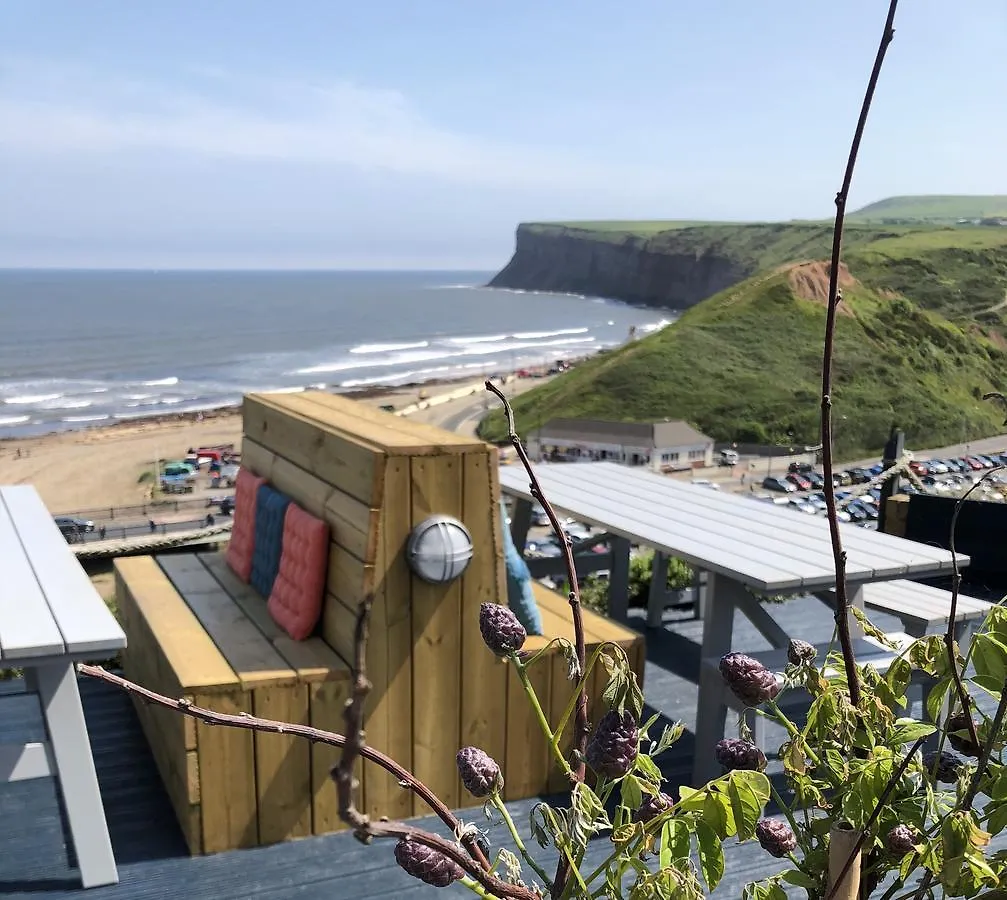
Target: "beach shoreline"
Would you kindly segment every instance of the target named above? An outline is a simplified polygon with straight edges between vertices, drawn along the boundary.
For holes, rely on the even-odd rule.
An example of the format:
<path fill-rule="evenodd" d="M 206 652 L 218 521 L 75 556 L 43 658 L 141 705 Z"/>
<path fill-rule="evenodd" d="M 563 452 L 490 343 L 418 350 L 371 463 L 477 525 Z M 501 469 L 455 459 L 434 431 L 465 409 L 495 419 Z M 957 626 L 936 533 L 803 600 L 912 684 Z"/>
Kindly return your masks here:
<path fill-rule="evenodd" d="M 71 514 L 76 511 L 142 504 L 149 499 L 151 475 L 158 461 L 182 459 L 190 447 L 232 444 L 239 449 L 243 431 L 240 405 L 205 411 L 155 415 L 30 436 L 0 439 L 0 484 L 33 484 L 53 514 Z M 427 399 L 479 381 L 470 376 L 393 387 L 376 385 L 339 394 L 374 407 L 392 405 L 399 409 L 415 404 L 422 393 Z"/>

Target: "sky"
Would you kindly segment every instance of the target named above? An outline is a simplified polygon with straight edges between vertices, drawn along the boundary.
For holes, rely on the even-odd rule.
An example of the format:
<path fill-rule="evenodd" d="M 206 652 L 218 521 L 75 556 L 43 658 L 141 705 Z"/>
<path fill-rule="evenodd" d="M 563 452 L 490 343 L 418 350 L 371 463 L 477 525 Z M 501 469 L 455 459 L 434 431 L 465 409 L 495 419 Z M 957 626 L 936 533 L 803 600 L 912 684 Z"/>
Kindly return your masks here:
<path fill-rule="evenodd" d="M 658 218 L 768 220 L 829 217 L 888 4 L 880 0 L 744 2 L 740 0 L 515 0 L 497 4 L 479 0 L 174 0 L 169 4 L 116 0 L 0 0 L 0 267 L 494 269 L 507 262 L 519 221 Z M 854 179 L 851 207 L 900 193 L 1006 193 L 1007 98 L 1007 5 L 1001 0 L 903 0 Z"/>

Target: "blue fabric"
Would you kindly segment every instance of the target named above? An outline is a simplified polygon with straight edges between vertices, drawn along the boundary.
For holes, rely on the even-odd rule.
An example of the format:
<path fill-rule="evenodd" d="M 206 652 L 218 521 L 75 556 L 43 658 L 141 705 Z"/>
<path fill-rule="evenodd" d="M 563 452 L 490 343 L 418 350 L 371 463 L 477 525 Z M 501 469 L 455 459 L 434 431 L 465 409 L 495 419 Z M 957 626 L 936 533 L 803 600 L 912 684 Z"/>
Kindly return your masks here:
<path fill-rule="evenodd" d="M 250 583 L 262 597 L 269 598 L 279 570 L 282 549 L 285 515 L 290 499 L 267 484 L 263 484 L 259 488 L 256 499 L 255 540 Z"/>
<path fill-rule="evenodd" d="M 503 524 L 503 541 L 507 580 L 507 594 L 508 604 L 529 635 L 541 635 L 543 630 L 540 613 L 537 606 L 532 587 L 532 579 L 527 565 L 514 543 L 506 518 L 506 509 L 502 501 L 500 505 Z"/>

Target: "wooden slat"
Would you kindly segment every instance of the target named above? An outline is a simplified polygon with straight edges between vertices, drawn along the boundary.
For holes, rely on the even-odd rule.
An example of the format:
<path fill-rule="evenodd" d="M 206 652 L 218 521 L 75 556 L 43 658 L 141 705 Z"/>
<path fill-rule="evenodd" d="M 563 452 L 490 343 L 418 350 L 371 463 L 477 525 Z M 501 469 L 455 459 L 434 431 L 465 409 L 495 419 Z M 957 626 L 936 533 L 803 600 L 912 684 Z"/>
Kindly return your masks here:
<path fill-rule="evenodd" d="M 547 742 L 530 702 L 522 687 L 515 668 L 508 665 L 507 724 L 506 749 L 504 768 L 504 799 L 509 800 L 532 796 L 543 791 L 548 784 L 552 766 Z M 548 665 L 537 665 L 529 671 L 530 681 L 544 710 L 551 709 L 552 668 Z"/>
<path fill-rule="evenodd" d="M 137 610 L 160 649 L 171 674 L 178 686 L 172 693 L 176 695 L 198 692 L 203 693 L 215 689 L 232 690 L 238 687 L 238 677 L 189 607 L 175 589 L 152 556 L 118 558 L 114 564 L 120 583 L 126 585 Z"/>
<path fill-rule="evenodd" d="M 57 625 L 68 653 L 76 656 L 93 653 L 113 653 L 125 647 L 125 635 L 75 557 L 35 489 L 27 484 L 0 488 L 0 495 Z"/>
<path fill-rule="evenodd" d="M 185 600 L 201 624 L 236 674 L 245 689 L 275 685 L 294 685 L 297 680 L 296 674 L 262 633 L 201 563 L 195 554 L 174 555 L 166 554 L 156 558 L 159 566 Z"/>
<path fill-rule="evenodd" d="M 312 831 L 312 777 L 309 742 L 300 737 L 256 732 L 254 736 L 256 794 L 258 806 L 259 843 L 268 844 L 310 835 Z M 294 724 L 309 725 L 308 685 L 303 684 L 290 687 L 260 687 L 253 692 L 254 714 L 259 717 Z"/>
<path fill-rule="evenodd" d="M 253 733 L 247 730 L 213 726 L 200 721 L 197 725 L 197 743 L 200 765 L 200 806 L 204 853 L 214 853 L 235 848 L 256 846 L 258 842 L 257 801 L 255 779 L 255 759 Z M 198 706 L 209 707 L 219 712 L 234 715 L 253 712 L 249 691 L 207 695 L 196 694 L 194 700 Z"/>
<path fill-rule="evenodd" d="M 330 592 L 325 594 L 321 624 L 321 633 L 324 640 L 349 667 L 354 659 L 354 633 L 358 608 L 351 609 L 340 599 Z"/>
<path fill-rule="evenodd" d="M 437 447 L 440 452 L 485 452 L 488 445 L 477 439 L 459 434 L 404 416 L 397 416 L 375 408 L 367 404 L 326 392 L 304 392 L 301 397 L 321 405 L 332 413 L 340 414 L 343 422 L 361 419 L 399 432 L 422 444 L 429 443 Z"/>
<path fill-rule="evenodd" d="M 319 681 L 349 681 L 349 668 L 340 656 L 319 636 L 300 641 L 293 640 L 276 623 L 268 611 L 265 600 L 252 588 L 239 580 L 227 565 L 223 554 L 217 553 L 199 554 L 199 560 L 246 615 L 272 644 L 288 666 L 295 671 L 300 682 L 309 683 Z"/>
<path fill-rule="evenodd" d="M 0 610 L 0 659 L 8 661 L 36 656 L 62 654 L 65 650 L 63 639 L 20 540 L 13 521 L 0 494 Z"/>
<path fill-rule="evenodd" d="M 401 424 L 392 417 L 375 416 L 366 409 L 362 411 L 355 407 L 364 405 L 350 401 L 351 405 L 345 408 L 339 408 L 324 399 L 333 395 L 317 392 L 304 392 L 296 395 L 278 395 L 277 399 L 282 407 L 291 409 L 295 413 L 322 423 L 328 430 L 365 443 L 386 454 L 412 456 L 442 453 L 440 447 L 427 436 L 423 436 L 401 428 Z"/>
<path fill-rule="evenodd" d="M 248 465 L 252 471 L 268 480 L 273 487 L 285 494 L 309 513 L 325 521 L 331 529 L 333 541 L 361 560 L 373 561 L 376 551 L 379 511 L 336 488 L 287 459 L 272 452 L 249 438 L 245 438 L 242 447 L 242 465 Z"/>
<path fill-rule="evenodd" d="M 314 834 L 323 834 L 347 828 L 338 815 L 338 800 L 334 783 L 330 775 L 333 766 L 338 763 L 341 753 L 340 748 L 320 743 L 312 743 L 311 749 L 312 822 Z M 309 684 L 310 725 L 320 730 L 342 734 L 346 732 L 343 714 L 350 688 L 349 681 L 330 681 Z M 364 763 L 358 763 L 357 773 L 362 786 L 366 785 L 366 777 L 363 770 Z M 357 798 L 358 808 L 366 808 L 366 792 Z"/>
<path fill-rule="evenodd" d="M 367 594 L 375 589 L 376 570 L 373 564 L 367 563 L 352 554 L 344 547 L 332 541 L 330 548 L 327 575 L 327 590 L 341 599 L 347 607 L 355 610 Z"/>
<path fill-rule="evenodd" d="M 461 650 L 463 669 L 461 684 L 461 725 L 460 746 L 478 746 L 499 762 L 506 757 L 506 702 L 507 680 L 506 664 L 489 651 L 483 642 L 479 626 L 479 607 L 483 602 L 506 603 L 502 557 L 498 550 L 499 526 L 501 515 L 494 482 L 497 467 L 496 450 L 465 453 L 461 460 L 463 469 L 463 521 L 469 530 L 473 541 L 474 555 L 462 579 Z M 459 782 L 460 800 L 465 803 L 472 801 Z"/>
<path fill-rule="evenodd" d="M 411 529 L 410 461 L 403 457 L 391 457 L 387 464 L 378 558 L 375 569 L 384 575 L 376 583 L 368 661 L 373 688 L 368 699 L 367 724 L 368 741 L 408 767 L 413 763 L 413 643 L 411 601 L 411 574 L 406 561 L 404 546 Z M 409 792 L 403 791 L 392 777 L 375 766 L 368 766 L 366 773 L 367 811 L 372 815 L 407 816 L 426 812 L 425 807 Z"/>
<path fill-rule="evenodd" d="M 306 471 L 372 508 L 380 508 L 380 488 L 383 478 L 383 453 L 345 435 L 335 433 L 316 420 L 297 415 L 290 409 L 277 404 L 276 398 L 265 395 L 247 394 L 244 399 L 243 410 L 244 439 L 250 439 L 270 451 L 289 460 Z"/>
<path fill-rule="evenodd" d="M 414 705 L 413 723 L 414 739 L 414 772 L 450 807 L 457 807 L 459 798 L 458 777 L 453 758 L 459 747 L 461 692 L 461 645 L 459 627 L 461 608 L 461 579 L 446 585 L 429 584 L 414 577 L 412 597 L 413 667 L 413 697 L 428 699 L 420 705 Z M 457 455 L 413 457 L 411 461 L 412 491 L 412 524 L 414 528 L 432 514 L 444 514 L 461 518 L 464 512 L 462 505 L 462 469 Z"/>

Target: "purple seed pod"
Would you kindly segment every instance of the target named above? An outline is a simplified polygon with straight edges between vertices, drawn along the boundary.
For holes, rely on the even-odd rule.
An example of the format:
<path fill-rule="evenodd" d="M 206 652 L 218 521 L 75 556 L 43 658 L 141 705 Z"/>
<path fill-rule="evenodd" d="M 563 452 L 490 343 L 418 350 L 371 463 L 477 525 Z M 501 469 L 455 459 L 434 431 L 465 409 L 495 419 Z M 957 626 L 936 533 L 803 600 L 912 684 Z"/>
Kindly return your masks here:
<path fill-rule="evenodd" d="M 642 804 L 634 814 L 634 820 L 642 823 L 646 823 L 650 821 L 673 806 L 675 801 L 668 795 L 663 793 L 655 795 L 645 795 Z"/>
<path fill-rule="evenodd" d="M 969 728 L 969 716 L 962 712 L 958 712 L 949 718 L 946 723 L 946 727 L 948 734 L 948 741 L 954 749 L 964 756 L 978 759 L 982 749 L 973 742 Z M 952 732 L 966 731 L 966 735 L 957 735 Z M 976 723 L 978 733 L 978 723 Z"/>
<path fill-rule="evenodd" d="M 919 832 L 913 827 L 908 825 L 900 824 L 893 827 L 886 836 L 886 845 L 892 853 L 901 856 L 913 850 L 919 839 Z"/>
<path fill-rule="evenodd" d="M 813 662 L 817 655 L 817 650 L 814 645 L 799 639 L 791 639 L 788 646 L 788 658 L 789 662 L 795 665 L 799 665 Z"/>
<path fill-rule="evenodd" d="M 759 747 L 747 740 L 726 738 L 720 741 L 715 745 L 714 752 L 717 760 L 725 771 L 742 770 L 764 771 L 767 766 L 767 759 Z"/>
<path fill-rule="evenodd" d="M 956 783 L 964 767 L 963 761 L 956 755 L 948 751 L 933 751 L 923 755 L 923 765 L 928 775 L 932 773 L 936 781 L 949 784 Z"/>
<path fill-rule="evenodd" d="M 756 826 L 756 835 L 762 847 L 774 857 L 780 858 L 785 856 L 797 847 L 797 839 L 791 827 L 783 821 L 768 819 L 761 819 Z"/>
<path fill-rule="evenodd" d="M 502 788 L 503 782 L 499 766 L 486 752 L 476 747 L 471 746 L 460 749 L 456 755 L 456 763 L 464 786 L 474 797 L 483 798 Z"/>
<path fill-rule="evenodd" d="M 505 606 L 493 603 L 482 603 L 480 609 L 479 625 L 483 639 L 489 649 L 498 656 L 506 656 L 521 649 L 527 637 L 526 631 L 512 610 Z"/>
<path fill-rule="evenodd" d="M 597 774 L 610 778 L 617 778 L 627 774 L 632 767 L 638 754 L 639 734 L 638 725 L 635 719 L 628 711 L 620 715 L 616 710 L 604 714 L 586 748 L 585 760 Z"/>
<path fill-rule="evenodd" d="M 720 671 L 725 681 L 737 697 L 748 707 L 755 707 L 776 697 L 780 689 L 775 674 L 757 660 L 743 653 L 731 652 L 720 659 Z"/>
<path fill-rule="evenodd" d="M 456 862 L 437 850 L 409 838 L 401 838 L 396 845 L 394 852 L 396 863 L 409 874 L 434 887 L 446 887 L 464 876 L 465 872 Z"/>

